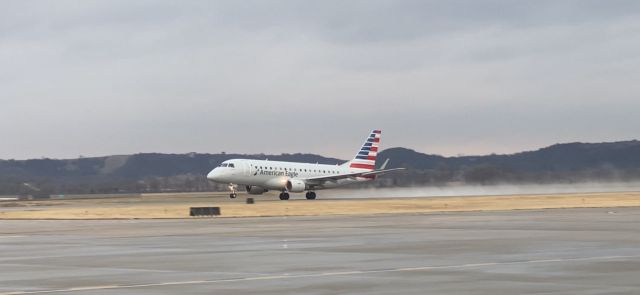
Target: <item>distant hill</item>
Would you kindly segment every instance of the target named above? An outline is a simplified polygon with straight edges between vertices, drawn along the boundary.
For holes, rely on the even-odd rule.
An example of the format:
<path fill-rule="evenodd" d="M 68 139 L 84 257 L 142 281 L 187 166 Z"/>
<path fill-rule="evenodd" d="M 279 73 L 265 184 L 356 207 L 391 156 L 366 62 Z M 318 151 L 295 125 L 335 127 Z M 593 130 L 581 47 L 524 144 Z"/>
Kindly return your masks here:
<path fill-rule="evenodd" d="M 507 155 L 500 155 L 445 157 L 437 155 L 422 154 L 406 148 L 390 148 L 380 153 L 380 158 L 390 158 L 389 167 L 404 167 L 416 172 L 406 178 L 413 179 L 410 184 L 436 183 L 452 181 L 482 183 L 515 182 L 534 182 L 538 183 L 553 182 L 606 181 L 620 181 L 640 179 L 640 140 L 605 143 L 574 143 L 558 144 L 537 150 Z M 413 177 L 419 174 L 424 177 L 420 179 Z"/>
<path fill-rule="evenodd" d="M 505 155 L 446 157 L 421 153 L 401 147 L 387 149 L 379 153 L 380 160 L 390 158 L 389 167 L 406 167 L 407 171 L 386 175 L 374 185 L 426 185 L 460 182 L 486 184 L 507 182 L 512 183 L 532 183 L 626 180 L 640 180 L 640 142 L 635 140 L 609 143 L 576 143 L 558 144 L 537 150 Z M 155 192 L 164 191 L 206 191 L 224 189 L 224 185 L 209 183 L 205 177 L 206 173 L 225 160 L 233 158 L 263 159 L 331 164 L 341 163 L 345 161 L 311 154 L 255 155 L 229 154 L 168 154 L 148 153 L 142 154 L 72 159 L 0 160 L 0 194 L 28 194 L 33 189 L 23 183 L 28 183 L 45 191 L 58 194 L 85 193 Z"/>
<path fill-rule="evenodd" d="M 435 169 L 443 165 L 453 169 L 459 169 L 465 167 L 483 165 L 497 166 L 518 171 L 572 171 L 605 167 L 612 167 L 620 169 L 633 169 L 640 168 L 640 141 L 635 140 L 622 142 L 604 143 L 570 143 L 554 145 L 534 151 L 530 151 L 507 155 L 468 156 L 454 157 L 446 157 L 419 153 L 409 149 L 399 147 L 387 149 L 380 153 L 380 158 L 391 158 L 389 166 L 424 170 Z"/>
<path fill-rule="evenodd" d="M 88 177 L 92 176 L 124 178 L 162 177 L 186 174 L 205 174 L 225 160 L 237 158 L 264 159 L 332 164 L 344 162 L 341 160 L 310 154 L 255 155 L 229 154 L 200 154 L 196 153 L 180 154 L 145 153 L 132 155 L 121 155 L 102 157 L 59 160 L 53 159 L 13 160 L 0 160 L 0 176 L 5 177 L 10 175 L 16 177 Z"/>

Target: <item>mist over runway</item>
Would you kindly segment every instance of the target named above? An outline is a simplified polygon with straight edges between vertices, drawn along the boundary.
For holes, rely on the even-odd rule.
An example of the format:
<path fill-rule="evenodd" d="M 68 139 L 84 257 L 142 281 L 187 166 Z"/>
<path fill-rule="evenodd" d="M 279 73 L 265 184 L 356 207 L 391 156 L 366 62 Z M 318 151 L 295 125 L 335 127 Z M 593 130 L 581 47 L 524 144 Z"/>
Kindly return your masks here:
<path fill-rule="evenodd" d="M 366 198 L 405 198 L 428 197 L 437 197 L 480 196 L 522 195 L 539 194 L 560 194 L 583 193 L 616 192 L 627 192 L 640 191 L 640 182 L 583 182 L 585 183 L 562 184 L 501 184 L 493 185 L 456 185 L 434 186 L 401 187 L 387 188 L 340 189 L 336 190 L 319 191 L 318 195 L 323 199 Z"/>

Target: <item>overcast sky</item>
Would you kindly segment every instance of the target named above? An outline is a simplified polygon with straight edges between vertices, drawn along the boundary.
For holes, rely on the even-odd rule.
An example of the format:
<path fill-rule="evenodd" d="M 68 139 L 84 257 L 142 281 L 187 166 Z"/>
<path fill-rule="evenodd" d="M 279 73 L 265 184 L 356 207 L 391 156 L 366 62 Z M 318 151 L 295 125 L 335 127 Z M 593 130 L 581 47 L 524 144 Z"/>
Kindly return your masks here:
<path fill-rule="evenodd" d="M 640 138 L 640 1 L 508 1 L 133 1 L 20 1 L 0 1 L 0 158 L 66 158 L 147 152 L 267 153 L 308 152 L 350 159 L 372 128 L 383 129 L 382 148 L 404 146 L 421 152 L 447 155 L 501 153 L 529 150 L 560 142 L 598 142 Z"/>

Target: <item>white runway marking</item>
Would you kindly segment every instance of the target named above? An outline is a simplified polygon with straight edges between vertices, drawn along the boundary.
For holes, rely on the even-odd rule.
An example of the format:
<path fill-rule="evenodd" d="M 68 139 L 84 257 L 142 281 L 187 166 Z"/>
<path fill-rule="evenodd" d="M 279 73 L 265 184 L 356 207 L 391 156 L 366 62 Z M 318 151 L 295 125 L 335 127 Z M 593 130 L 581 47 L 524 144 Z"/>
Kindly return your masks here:
<path fill-rule="evenodd" d="M 477 263 L 471 264 L 413 267 L 365 270 L 358 270 L 338 272 L 333 272 L 291 275 L 280 275 L 260 276 L 236 278 L 205 280 L 181 281 L 143 284 L 115 285 L 90 286 L 48 290 L 22 291 L 0 293 L 0 295 L 44 294 L 49 293 L 54 293 L 103 290 L 169 286 L 183 285 L 206 284 L 237 282 L 277 280 L 303 278 L 343 276 L 362 274 L 391 273 L 389 272 L 405 272 L 435 270 L 448 269 L 458 269 L 482 267 L 493 266 L 526 264 L 549 263 L 580 261 L 609 260 L 635 258 L 640 258 L 640 254 L 631 256 L 607 256 L 549 259 L 517 261 Z"/>
<path fill-rule="evenodd" d="M 106 267 L 100 267 L 101 270 L 129 271 L 132 272 L 149 272 L 170 273 L 174 273 L 177 271 L 169 270 L 143 269 L 137 268 L 128 268 Z M 50 265 L 37 264 L 25 263 L 5 263 L 0 260 L 0 266 L 9 267 L 39 267 L 43 268 L 50 267 Z M 65 269 L 63 270 L 74 269 L 91 269 L 96 267 L 86 266 L 56 266 L 56 268 L 60 270 Z M 23 259 L 30 259 L 30 257 L 20 257 Z"/>

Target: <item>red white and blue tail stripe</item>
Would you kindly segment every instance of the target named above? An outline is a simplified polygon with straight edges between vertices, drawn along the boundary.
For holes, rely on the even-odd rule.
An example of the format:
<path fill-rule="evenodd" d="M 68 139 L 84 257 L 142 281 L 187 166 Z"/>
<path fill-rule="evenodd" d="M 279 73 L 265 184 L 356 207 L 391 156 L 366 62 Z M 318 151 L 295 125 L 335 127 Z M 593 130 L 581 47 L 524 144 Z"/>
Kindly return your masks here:
<path fill-rule="evenodd" d="M 354 159 L 349 162 L 349 167 L 353 169 L 367 170 L 371 171 L 375 169 L 375 164 L 379 147 L 381 135 L 381 130 L 373 130 Z"/>

